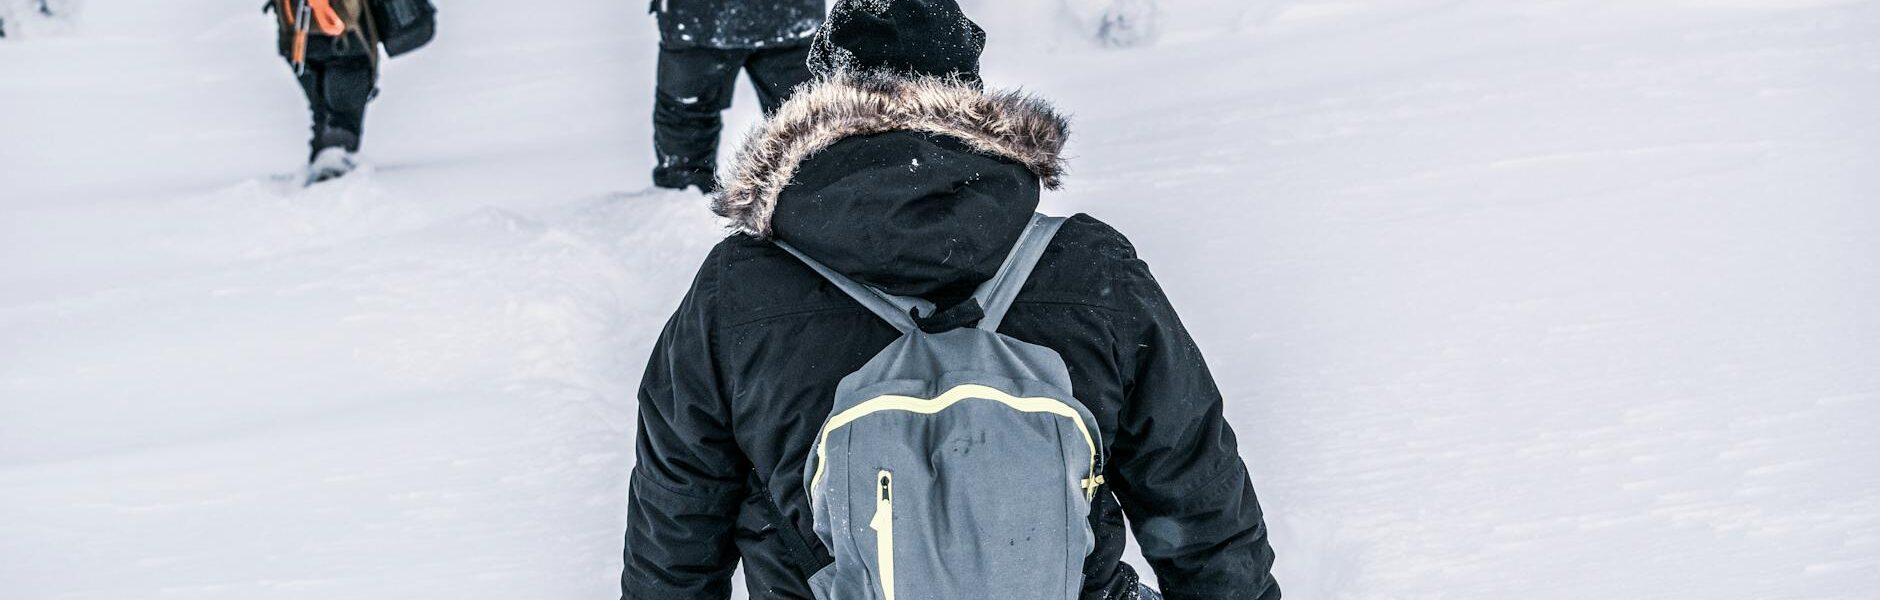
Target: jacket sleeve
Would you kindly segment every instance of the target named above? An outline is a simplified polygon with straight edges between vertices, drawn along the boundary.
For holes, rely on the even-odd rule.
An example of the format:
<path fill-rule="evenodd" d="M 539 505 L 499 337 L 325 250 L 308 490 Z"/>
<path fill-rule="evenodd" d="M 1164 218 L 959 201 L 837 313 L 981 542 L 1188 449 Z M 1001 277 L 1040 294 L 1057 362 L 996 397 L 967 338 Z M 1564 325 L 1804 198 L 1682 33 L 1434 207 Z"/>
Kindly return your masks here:
<path fill-rule="evenodd" d="M 640 387 L 637 459 L 630 485 L 622 580 L 623 600 L 722 600 L 731 596 L 731 577 L 739 558 L 734 543 L 734 523 L 745 493 L 749 462 L 733 440 L 726 389 L 718 378 L 713 346 L 712 295 L 716 289 L 711 258 L 657 341 Z"/>
<path fill-rule="evenodd" d="M 1235 434 L 1223 416 L 1223 400 L 1197 346 L 1180 322 L 1169 301 L 1133 249 L 1126 249 L 1121 277 L 1129 305 L 1122 316 L 1121 339 L 1119 360 L 1130 377 L 1106 476 L 1121 503 L 1143 551 L 1169 600 L 1277 600 L 1281 593 L 1270 572 L 1274 558 L 1253 486 L 1238 452 Z"/>

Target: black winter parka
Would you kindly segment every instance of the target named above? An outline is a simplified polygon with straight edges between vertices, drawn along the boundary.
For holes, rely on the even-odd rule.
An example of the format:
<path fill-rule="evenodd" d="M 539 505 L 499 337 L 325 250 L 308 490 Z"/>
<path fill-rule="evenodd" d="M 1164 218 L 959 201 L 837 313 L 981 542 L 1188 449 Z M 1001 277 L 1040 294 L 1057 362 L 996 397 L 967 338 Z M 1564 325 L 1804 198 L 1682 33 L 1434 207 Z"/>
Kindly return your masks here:
<path fill-rule="evenodd" d="M 1037 205 L 1039 181 L 1055 186 L 1064 123 L 1037 101 L 937 80 L 857 80 L 839 76 L 802 91 L 748 142 L 716 208 L 741 230 L 715 246 L 656 344 L 640 390 L 639 461 L 632 475 L 622 597 L 634 600 L 716 600 L 729 597 L 731 572 L 742 560 L 752 598 L 810 599 L 806 580 L 831 559 L 813 533 L 802 474 L 811 444 L 829 412 L 837 383 L 897 337 L 899 333 L 765 238 L 781 237 L 853 278 L 899 293 L 925 296 L 946 307 L 928 323 L 937 329 L 973 322 L 975 304 L 958 302 L 996 267 Z M 1089 517 L 1098 542 L 1085 567 L 1084 599 L 1135 598 L 1137 575 L 1122 562 L 1126 516 L 1170 600 L 1278 600 L 1264 520 L 1217 390 L 1199 351 L 1147 267 L 1122 233 L 1087 215 L 1076 215 L 1060 229 L 1005 320 L 1000 333 L 1057 350 L 1070 368 L 1074 396 L 1094 413 L 1107 446 L 1106 480 Z M 956 117 L 965 106 L 1001 116 L 975 127 L 962 127 Z"/>

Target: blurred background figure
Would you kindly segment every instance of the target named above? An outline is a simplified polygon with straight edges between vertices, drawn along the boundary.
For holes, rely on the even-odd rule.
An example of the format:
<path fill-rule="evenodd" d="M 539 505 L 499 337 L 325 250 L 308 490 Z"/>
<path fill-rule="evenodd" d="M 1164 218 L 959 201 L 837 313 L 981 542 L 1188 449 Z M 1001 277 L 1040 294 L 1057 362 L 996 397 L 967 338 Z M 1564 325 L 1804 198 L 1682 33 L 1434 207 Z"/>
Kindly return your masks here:
<path fill-rule="evenodd" d="M 1158 6 L 1155 0 L 1064 0 L 1065 12 L 1079 29 L 1100 45 L 1114 47 L 1128 47 L 1146 45 L 1152 41 L 1156 31 Z"/>
<path fill-rule="evenodd" d="M 68 28 L 71 21 L 77 11 L 79 0 L 0 0 L 0 38 L 19 37 L 49 30 L 58 31 Z"/>
<path fill-rule="evenodd" d="M 651 178 L 657 187 L 676 189 L 695 187 L 708 194 L 715 189 L 716 150 L 723 125 L 721 112 L 730 107 L 739 71 L 747 72 L 765 115 L 777 110 L 794 88 L 812 77 L 805 64 L 811 37 L 824 20 L 824 0 L 652 0 L 648 11 L 657 15 L 660 37 L 654 116 L 654 143 L 657 162 Z"/>
<path fill-rule="evenodd" d="M 397 56 L 428 43 L 434 33 L 434 9 L 428 0 L 272 0 L 265 6 L 276 14 L 279 27 L 278 50 L 293 69 L 308 100 L 311 116 L 309 161 L 306 183 L 311 184 L 344 175 L 355 167 L 363 131 L 365 109 L 376 93 L 379 47 L 383 42 L 389 55 Z"/>

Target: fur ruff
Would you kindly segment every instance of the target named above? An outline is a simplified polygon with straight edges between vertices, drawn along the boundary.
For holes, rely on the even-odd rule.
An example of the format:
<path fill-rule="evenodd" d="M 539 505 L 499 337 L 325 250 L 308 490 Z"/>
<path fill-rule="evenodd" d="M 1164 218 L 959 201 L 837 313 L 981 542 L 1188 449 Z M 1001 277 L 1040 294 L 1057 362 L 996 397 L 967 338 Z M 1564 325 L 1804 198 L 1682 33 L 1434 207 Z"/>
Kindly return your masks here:
<path fill-rule="evenodd" d="M 895 131 L 917 131 L 957 138 L 978 152 L 1019 162 L 1036 175 L 1046 189 L 1058 189 L 1065 171 L 1064 160 L 1060 154 L 1068 132 L 1068 122 L 1046 102 L 1014 91 L 989 92 L 950 79 L 847 72 L 813 82 L 795 93 L 775 114 L 747 134 L 728 174 L 719 178 L 720 193 L 713 198 L 713 212 L 729 220 L 732 229 L 765 239 L 771 234 L 771 218 L 781 191 L 790 184 L 800 163 L 844 138 Z"/>

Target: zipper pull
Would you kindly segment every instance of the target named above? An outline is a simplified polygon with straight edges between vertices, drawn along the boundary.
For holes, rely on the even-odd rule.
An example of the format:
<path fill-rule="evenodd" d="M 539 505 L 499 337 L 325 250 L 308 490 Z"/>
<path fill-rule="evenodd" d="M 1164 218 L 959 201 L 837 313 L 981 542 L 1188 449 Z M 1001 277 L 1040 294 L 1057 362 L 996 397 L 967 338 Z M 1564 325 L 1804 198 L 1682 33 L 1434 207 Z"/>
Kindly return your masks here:
<path fill-rule="evenodd" d="M 875 514 L 869 525 L 876 533 L 876 566 L 878 567 L 883 600 L 895 600 L 895 582 L 894 549 L 892 472 L 885 469 L 878 471 L 878 491 Z"/>

